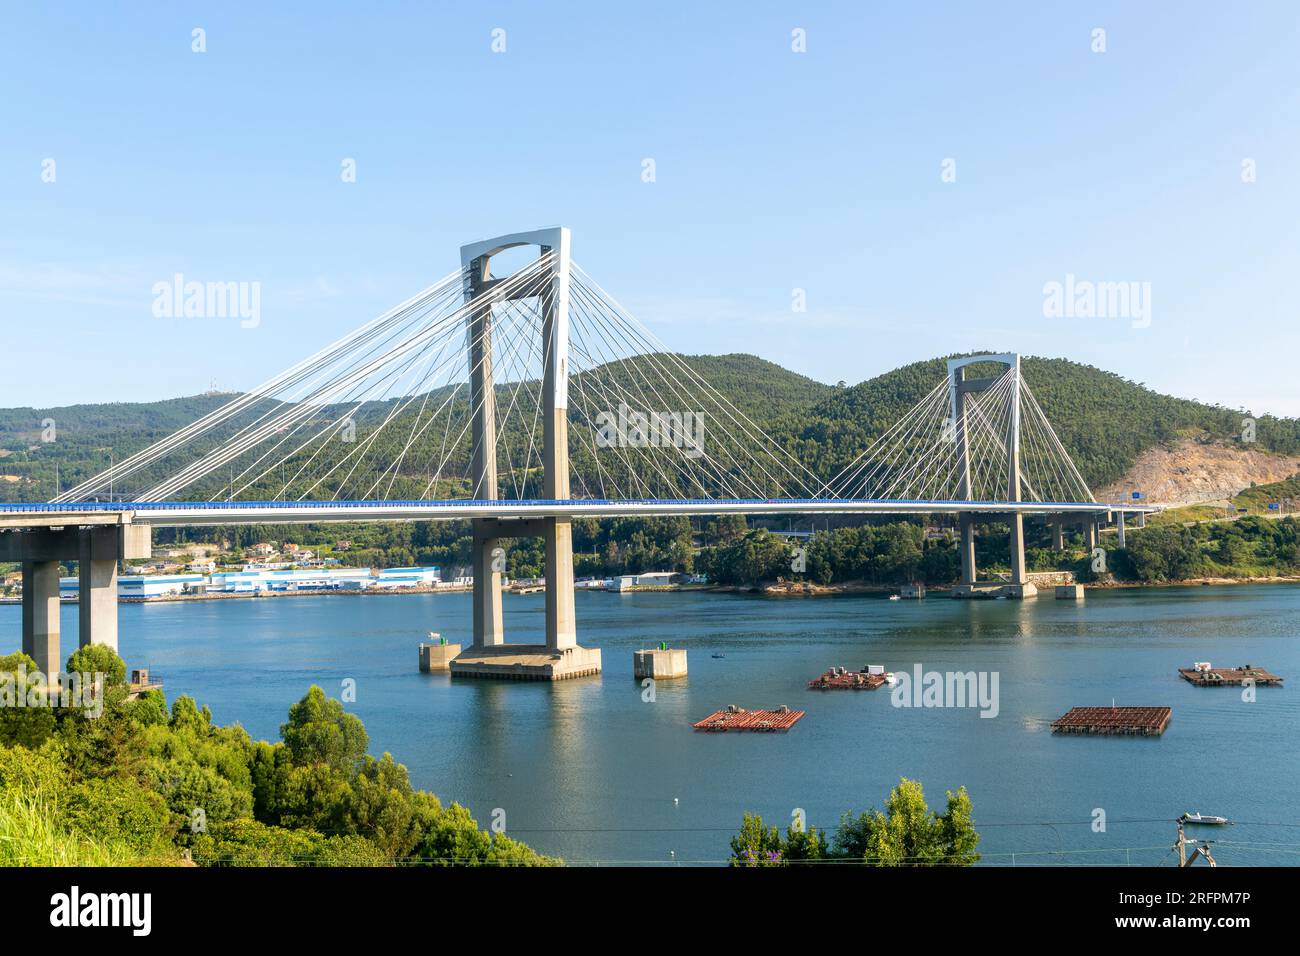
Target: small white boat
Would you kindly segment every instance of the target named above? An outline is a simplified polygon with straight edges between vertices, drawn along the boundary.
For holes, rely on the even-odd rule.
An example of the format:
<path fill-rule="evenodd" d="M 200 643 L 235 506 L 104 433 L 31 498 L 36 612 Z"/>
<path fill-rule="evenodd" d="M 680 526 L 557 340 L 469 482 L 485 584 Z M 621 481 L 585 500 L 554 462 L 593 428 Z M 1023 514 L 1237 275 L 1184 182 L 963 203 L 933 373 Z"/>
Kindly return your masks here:
<path fill-rule="evenodd" d="M 1185 813 L 1180 818 L 1180 822 L 1193 824 L 1222 826 L 1231 823 L 1226 817 L 1221 816 L 1196 813 Z"/>
<path fill-rule="evenodd" d="M 897 685 L 897 678 L 893 672 L 885 672 L 883 676 L 887 686 L 893 687 Z"/>
<path fill-rule="evenodd" d="M 902 598 L 898 595 L 890 595 L 889 598 L 890 601 L 898 601 Z"/>

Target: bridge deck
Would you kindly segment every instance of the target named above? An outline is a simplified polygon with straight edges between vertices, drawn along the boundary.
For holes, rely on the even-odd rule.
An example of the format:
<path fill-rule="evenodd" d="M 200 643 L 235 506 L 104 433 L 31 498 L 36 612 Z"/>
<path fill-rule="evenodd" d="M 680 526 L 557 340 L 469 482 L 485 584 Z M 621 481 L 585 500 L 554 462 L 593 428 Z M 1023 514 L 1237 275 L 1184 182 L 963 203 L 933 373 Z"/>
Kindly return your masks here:
<path fill-rule="evenodd" d="M 751 514 L 781 515 L 786 514 L 949 514 L 963 512 L 992 515 L 1013 513 L 1085 517 L 1108 512 L 1135 514 L 1159 511 L 1155 506 L 1131 503 L 1063 502 L 934 501 L 815 499 L 534 500 L 500 500 L 169 502 L 62 503 L 54 504 L 0 503 L 0 528 L 115 523 L 173 526 L 308 523 L 363 521 L 457 520 L 471 518 L 526 519 L 548 517 L 592 517 Z"/>

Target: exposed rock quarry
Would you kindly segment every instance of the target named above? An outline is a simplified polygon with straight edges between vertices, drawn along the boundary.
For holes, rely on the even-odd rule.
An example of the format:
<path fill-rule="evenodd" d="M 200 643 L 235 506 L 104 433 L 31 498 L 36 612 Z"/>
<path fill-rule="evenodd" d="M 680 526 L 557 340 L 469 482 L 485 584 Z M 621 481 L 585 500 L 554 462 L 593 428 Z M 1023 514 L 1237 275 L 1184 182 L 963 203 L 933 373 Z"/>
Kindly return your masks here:
<path fill-rule="evenodd" d="M 1134 490 L 1144 492 L 1151 503 L 1183 505 L 1227 499 L 1250 487 L 1251 483 L 1264 484 L 1288 478 L 1300 472 L 1300 457 L 1277 455 L 1248 446 L 1200 442 L 1193 439 L 1183 439 L 1171 445 L 1152 448 L 1144 451 L 1123 479 L 1096 492 L 1099 501 L 1125 501 Z"/>

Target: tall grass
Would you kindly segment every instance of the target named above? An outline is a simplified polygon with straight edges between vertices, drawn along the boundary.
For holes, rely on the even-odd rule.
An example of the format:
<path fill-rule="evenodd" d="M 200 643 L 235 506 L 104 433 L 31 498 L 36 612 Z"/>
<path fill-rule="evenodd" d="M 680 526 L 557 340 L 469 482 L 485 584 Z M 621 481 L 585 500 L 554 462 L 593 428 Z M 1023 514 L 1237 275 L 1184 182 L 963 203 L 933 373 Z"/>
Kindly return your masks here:
<path fill-rule="evenodd" d="M 16 787 L 0 787 L 0 866 L 102 866 L 131 865 L 139 862 L 129 847 L 101 842 L 71 832 L 59 824 L 57 802 L 39 789 L 34 791 Z"/>

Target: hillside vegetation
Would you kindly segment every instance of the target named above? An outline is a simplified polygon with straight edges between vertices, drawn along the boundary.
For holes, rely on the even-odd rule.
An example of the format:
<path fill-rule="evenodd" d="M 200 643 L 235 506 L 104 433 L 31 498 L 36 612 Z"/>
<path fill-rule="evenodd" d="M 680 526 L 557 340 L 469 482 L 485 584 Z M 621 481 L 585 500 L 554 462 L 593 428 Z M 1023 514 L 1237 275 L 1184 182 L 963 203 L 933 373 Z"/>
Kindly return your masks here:
<path fill-rule="evenodd" d="M 149 690 L 133 699 L 125 682 L 125 664 L 109 647 L 92 645 L 72 653 L 66 673 L 80 676 L 79 688 L 103 680 L 91 704 L 84 694 L 71 699 L 36 675 L 36 662 L 19 652 L 0 659 L 0 865 L 180 865 L 187 857 L 200 866 L 482 866 L 537 866 L 558 864 L 504 834 L 482 831 L 466 809 L 411 786 L 406 768 L 386 753 L 377 759 L 368 753 L 369 740 L 361 721 L 315 685 L 291 707 L 277 742 L 255 741 L 238 725 L 214 726 L 208 709 L 181 695 L 168 707 L 161 690 Z M 24 694 L 25 707 L 13 706 L 18 693 Z"/>

